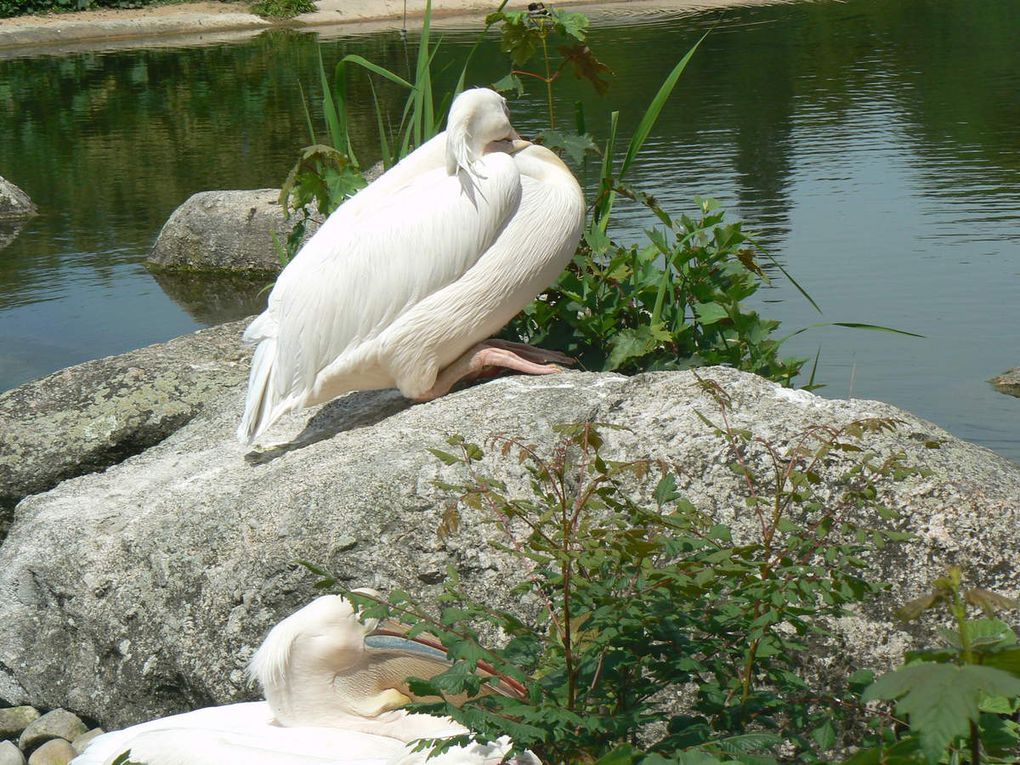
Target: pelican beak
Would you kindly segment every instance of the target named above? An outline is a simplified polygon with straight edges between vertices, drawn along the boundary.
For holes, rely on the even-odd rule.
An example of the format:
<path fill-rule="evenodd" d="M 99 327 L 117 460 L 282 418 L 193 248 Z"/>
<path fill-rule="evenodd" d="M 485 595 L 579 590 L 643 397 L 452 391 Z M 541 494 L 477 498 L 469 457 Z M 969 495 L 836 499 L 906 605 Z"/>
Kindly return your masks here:
<path fill-rule="evenodd" d="M 510 154 L 516 153 L 532 145 L 532 142 L 523 139 L 516 130 L 511 130 L 511 131 L 506 140 L 510 143 L 511 149 Z"/>
<path fill-rule="evenodd" d="M 438 639 L 426 633 L 422 633 L 414 637 L 407 637 L 410 627 L 395 620 L 383 620 L 364 639 L 365 644 L 368 649 L 393 651 L 421 656 L 428 659 L 449 663 L 447 652 Z"/>
<path fill-rule="evenodd" d="M 364 639 L 365 646 L 372 651 L 389 652 L 426 661 L 430 664 L 441 663 L 442 667 L 434 670 L 431 674 L 436 674 L 451 664 L 446 650 L 438 638 L 427 633 L 421 633 L 408 638 L 409 626 L 395 620 L 383 620 Z M 498 679 L 487 686 L 489 691 L 514 698 L 523 699 L 528 697 L 526 688 L 519 682 L 498 672 L 490 665 L 482 661 L 478 661 L 477 668 L 482 676 L 493 676 Z"/>

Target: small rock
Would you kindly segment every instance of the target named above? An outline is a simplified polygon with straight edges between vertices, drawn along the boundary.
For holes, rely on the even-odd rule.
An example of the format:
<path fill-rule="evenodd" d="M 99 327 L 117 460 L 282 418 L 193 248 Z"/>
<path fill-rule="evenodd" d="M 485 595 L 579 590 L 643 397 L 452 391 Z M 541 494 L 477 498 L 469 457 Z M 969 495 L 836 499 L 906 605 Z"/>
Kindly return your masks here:
<path fill-rule="evenodd" d="M 28 725 L 22 733 L 19 739 L 19 746 L 23 751 L 27 751 L 40 744 L 52 739 L 62 738 L 67 742 L 75 739 L 87 731 L 87 727 L 76 715 L 63 709 L 56 709 L 38 718 Z"/>
<path fill-rule="evenodd" d="M 0 741 L 0 765 L 25 765 L 26 761 L 20 750 L 10 741 Z"/>
<path fill-rule="evenodd" d="M 76 755 L 72 745 L 66 740 L 62 738 L 56 738 L 46 742 L 32 753 L 28 760 L 28 765 L 67 765 Z"/>
<path fill-rule="evenodd" d="M 101 726 L 88 731 L 74 739 L 72 743 L 72 747 L 76 754 L 81 754 L 90 743 L 97 737 L 105 733 Z"/>
<path fill-rule="evenodd" d="M 995 386 L 998 391 L 1010 395 L 1020 397 L 1020 367 L 1007 371 L 993 378 L 989 381 Z"/>
<path fill-rule="evenodd" d="M 19 706 L 0 709 L 0 740 L 7 739 L 18 738 L 28 725 L 40 717 L 40 713 L 34 708 L 30 706 Z"/>
<path fill-rule="evenodd" d="M 38 211 L 35 205 L 26 193 L 0 176 L 0 220 L 10 220 L 28 217 L 36 215 Z"/>
<path fill-rule="evenodd" d="M 195 194 L 174 211 L 161 230 L 146 263 L 155 270 L 188 271 L 279 272 L 281 266 L 273 238 L 282 243 L 290 233 L 295 221 L 286 220 L 285 211 L 278 201 L 279 189 L 208 191 Z M 309 225 L 308 236 L 318 226 Z"/>

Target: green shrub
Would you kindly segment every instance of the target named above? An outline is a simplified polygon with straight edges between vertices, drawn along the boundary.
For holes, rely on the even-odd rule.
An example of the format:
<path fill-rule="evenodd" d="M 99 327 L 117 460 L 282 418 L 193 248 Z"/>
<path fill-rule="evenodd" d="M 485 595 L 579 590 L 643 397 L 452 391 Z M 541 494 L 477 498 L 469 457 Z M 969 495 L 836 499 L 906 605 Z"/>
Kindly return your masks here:
<path fill-rule="evenodd" d="M 822 632 L 821 617 L 838 615 L 882 588 L 864 575 L 863 553 L 906 536 L 888 529 L 867 527 L 856 518 L 896 518 L 877 498 L 877 486 L 913 473 L 897 455 L 881 461 L 865 450 L 868 435 L 896 427 L 887 419 L 860 420 L 842 428 L 814 427 L 782 448 L 729 425 L 726 393 L 709 381 L 702 382 L 719 404 L 718 424 L 704 417 L 729 450 L 732 468 L 744 489 L 744 515 L 751 520 L 740 533 L 694 507 L 680 492 L 676 467 L 659 461 L 615 462 L 605 452 L 602 425 L 561 425 L 559 441 L 549 449 L 512 439 L 496 439 L 493 446 L 506 461 L 525 465 L 531 492 L 513 493 L 500 473 L 481 469 L 482 447 L 452 436 L 449 451 L 432 451 L 443 463 L 462 466 L 463 482 L 438 484 L 458 500 L 448 509 L 440 535 L 454 533 L 463 506 L 477 508 L 496 530 L 493 546 L 517 560 L 526 577 L 513 591 L 523 602 L 541 604 L 531 616 L 501 610 L 468 596 L 451 566 L 438 615 L 398 590 L 389 594 L 387 606 L 356 594 L 347 594 L 373 616 L 389 613 L 440 638 L 455 661 L 449 670 L 427 681 L 412 681 L 412 690 L 424 696 L 475 696 L 460 707 L 447 702 L 412 705 L 411 710 L 449 715 L 471 729 L 478 740 L 509 734 L 517 745 L 556 765 L 652 763 L 776 762 L 781 750 L 786 761 L 821 763 L 864 710 L 844 689 L 812 687 L 798 659 L 810 638 Z M 475 673 L 478 661 L 527 687 L 527 699 L 477 694 L 493 675 Z M 478 635 L 482 623 L 507 637 L 504 647 L 488 649 Z M 320 585 L 337 585 L 328 575 Z M 839 453 L 859 456 L 832 460 Z"/>
<path fill-rule="evenodd" d="M 904 605 L 897 614 L 905 621 L 915 620 L 928 611 L 946 609 L 955 629 L 939 629 L 940 647 L 908 652 L 904 666 L 882 676 L 864 691 L 863 701 L 896 700 L 894 724 L 879 727 L 880 743 L 864 749 L 848 760 L 846 765 L 937 765 L 941 763 L 1017 763 L 1020 759 L 1020 649 L 1014 629 L 998 618 L 999 612 L 1020 609 L 1019 601 L 979 588 L 962 588 L 963 572 L 954 566 L 934 583 L 931 592 Z M 984 618 L 970 618 L 968 610 L 980 610 Z"/>
<path fill-rule="evenodd" d="M 39 13 L 80 11 L 101 8 L 138 8 L 153 4 L 152 0 L 0 0 L 0 18 L 19 16 Z"/>
<path fill-rule="evenodd" d="M 300 14 L 315 11 L 316 7 L 311 0 L 260 0 L 250 6 L 252 12 L 262 17 L 283 18 L 290 18 Z"/>

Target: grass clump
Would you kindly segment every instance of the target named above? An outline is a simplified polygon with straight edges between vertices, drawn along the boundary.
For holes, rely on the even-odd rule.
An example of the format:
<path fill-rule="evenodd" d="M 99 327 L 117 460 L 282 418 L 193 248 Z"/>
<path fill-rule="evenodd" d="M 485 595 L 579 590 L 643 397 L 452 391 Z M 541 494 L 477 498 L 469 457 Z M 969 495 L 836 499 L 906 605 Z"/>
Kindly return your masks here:
<path fill-rule="evenodd" d="M 260 0 L 250 5 L 251 13 L 268 18 L 289 18 L 316 10 L 314 3 L 309 0 Z"/>

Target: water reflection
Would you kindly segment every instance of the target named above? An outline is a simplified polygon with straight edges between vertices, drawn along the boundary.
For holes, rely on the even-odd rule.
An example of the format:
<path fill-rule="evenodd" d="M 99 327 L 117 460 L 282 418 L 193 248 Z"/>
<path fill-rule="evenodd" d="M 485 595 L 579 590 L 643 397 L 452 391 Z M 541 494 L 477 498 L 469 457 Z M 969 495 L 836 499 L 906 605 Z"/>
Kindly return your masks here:
<path fill-rule="evenodd" d="M 166 294 L 197 323 L 207 326 L 233 321 L 260 313 L 266 309 L 269 287 L 266 277 L 252 279 L 243 275 L 159 272 L 153 274 L 153 278 Z"/>
<path fill-rule="evenodd" d="M 705 29 L 712 28 L 628 180 L 673 212 L 690 210 L 695 194 L 715 196 L 744 219 L 826 310 L 820 318 L 781 277 L 760 295 L 764 311 L 792 330 L 823 319 L 887 324 L 927 335 L 926 341 L 832 329 L 816 330 L 788 341 L 791 353 L 813 357 L 819 345 L 826 395 L 876 397 L 901 406 L 1020 460 L 1020 407 L 983 381 L 1019 362 L 1020 330 L 1015 307 L 1020 278 L 1020 49 L 1013 4 L 934 0 L 850 0 L 735 9 L 719 14 L 621 16 L 618 6 L 591 30 L 591 46 L 617 74 L 606 100 L 567 76 L 556 104 L 561 122 L 572 123 L 575 101 L 583 103 L 589 129 L 603 142 L 611 108 L 621 110 L 621 138 L 625 141 L 658 83 Z M 168 214 L 194 191 L 278 186 L 308 137 L 298 84 L 315 84 L 319 42 L 313 35 L 273 32 L 240 45 L 181 50 L 151 50 L 0 61 L 0 105 L 8 116 L 0 136 L 0 173 L 28 191 L 42 211 L 0 255 L 0 389 L 66 364 L 171 337 L 195 326 L 255 311 L 250 292 L 233 302 L 234 287 L 208 298 L 180 284 L 164 289 L 139 266 Z M 409 55 L 399 33 L 379 33 L 366 37 L 329 39 L 320 44 L 327 63 L 353 51 L 401 72 Z M 354 136 L 370 163 L 376 129 L 367 80 L 359 75 L 349 80 Z M 526 135 L 546 127 L 543 97 L 536 89 L 513 104 L 515 120 Z M 654 221 L 642 208 L 619 206 L 616 236 L 633 241 Z M 493 45 L 477 56 L 471 78 L 483 84 L 505 74 L 505 62 Z M 475 42 L 475 32 L 445 31 L 439 68 Z M 451 65 L 437 76 L 439 87 L 451 86 L 460 69 Z M 383 84 L 379 97 L 395 108 L 403 94 Z M 578 168 L 579 176 L 591 183 L 594 168 Z"/>
<path fill-rule="evenodd" d="M 2 250 L 13 242 L 17 238 L 21 231 L 25 226 L 27 221 L 23 219 L 15 220 L 0 220 L 0 250 Z"/>

